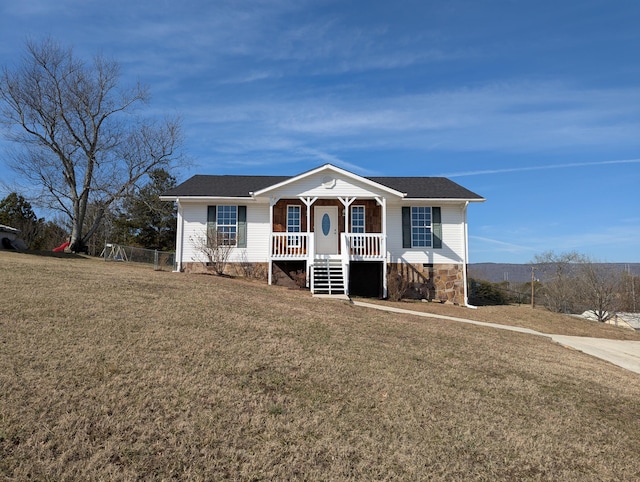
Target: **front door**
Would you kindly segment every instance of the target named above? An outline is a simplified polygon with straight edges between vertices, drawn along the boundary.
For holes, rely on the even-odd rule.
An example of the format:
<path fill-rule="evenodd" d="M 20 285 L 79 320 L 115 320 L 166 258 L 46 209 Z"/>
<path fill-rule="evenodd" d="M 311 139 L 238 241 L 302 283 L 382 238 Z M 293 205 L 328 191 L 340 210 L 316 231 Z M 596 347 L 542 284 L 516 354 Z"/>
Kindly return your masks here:
<path fill-rule="evenodd" d="M 316 250 L 316 254 L 325 254 L 327 255 L 338 254 L 338 206 L 316 206 L 314 209 L 314 227 Z"/>

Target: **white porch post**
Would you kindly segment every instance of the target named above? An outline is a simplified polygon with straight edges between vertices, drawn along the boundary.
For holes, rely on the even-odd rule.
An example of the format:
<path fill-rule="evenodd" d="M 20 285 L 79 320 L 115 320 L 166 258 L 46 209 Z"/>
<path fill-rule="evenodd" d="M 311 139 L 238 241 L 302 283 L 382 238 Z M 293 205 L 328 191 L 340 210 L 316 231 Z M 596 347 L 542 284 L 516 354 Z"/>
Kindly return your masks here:
<path fill-rule="evenodd" d="M 345 209 L 344 218 L 345 216 L 345 233 L 349 232 L 349 209 L 350 205 L 357 199 L 355 196 L 351 198 L 347 197 L 346 198 L 340 197 L 338 197 L 338 199 L 343 205 Z"/>
<path fill-rule="evenodd" d="M 384 253 L 383 272 L 383 298 L 386 298 L 388 294 L 387 289 L 387 265 L 388 261 L 387 252 L 387 215 L 386 198 L 380 197 L 376 197 L 376 201 L 382 208 L 382 228 L 383 246 L 382 248 Z"/>
<path fill-rule="evenodd" d="M 343 272 L 346 273 L 345 286 L 345 294 L 349 296 L 350 265 L 349 267 L 350 259 L 350 247 L 347 235 L 350 232 L 349 227 L 349 207 L 356 199 L 355 195 L 354 197 L 338 197 L 339 201 L 344 205 L 344 211 L 345 227 L 341 237 L 341 253 L 343 268 Z"/>
<path fill-rule="evenodd" d="M 278 200 L 274 197 L 270 197 L 269 223 L 269 232 L 268 255 L 268 285 L 272 285 L 273 277 L 273 209 Z"/>
<path fill-rule="evenodd" d="M 301 197 L 299 199 L 305 204 L 306 208 L 307 230 L 307 252 L 306 275 L 306 283 L 307 287 L 309 286 L 310 276 L 310 266 L 314 258 L 315 253 L 313 251 L 315 250 L 314 243 L 311 242 L 311 207 L 319 197 L 312 198 L 308 197 L 305 198 Z"/>
<path fill-rule="evenodd" d="M 311 218 L 311 214 L 310 212 L 312 204 L 319 198 L 315 197 L 313 198 L 307 197 L 305 198 L 301 197 L 299 199 L 304 203 L 307 209 L 306 211 L 307 227 L 307 234 L 311 233 L 310 232 Z"/>
<path fill-rule="evenodd" d="M 355 196 L 350 198 L 348 197 L 342 198 L 344 197 L 338 197 L 338 200 L 343 204 L 344 208 L 345 229 L 344 230 L 343 236 L 346 237 L 346 234 L 350 232 L 349 227 L 349 206 L 357 199 Z M 347 253 L 342 253 L 344 259 Z M 345 258 L 348 259 L 348 256 Z"/>

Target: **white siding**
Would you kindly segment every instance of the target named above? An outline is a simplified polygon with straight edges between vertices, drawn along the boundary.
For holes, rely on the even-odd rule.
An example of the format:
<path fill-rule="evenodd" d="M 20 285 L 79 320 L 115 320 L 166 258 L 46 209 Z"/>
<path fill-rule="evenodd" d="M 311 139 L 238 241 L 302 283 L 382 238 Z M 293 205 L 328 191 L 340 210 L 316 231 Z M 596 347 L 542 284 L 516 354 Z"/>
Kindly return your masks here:
<path fill-rule="evenodd" d="M 182 263 L 188 263 L 200 260 L 193 246 L 193 241 L 200 236 L 204 237 L 207 219 L 207 206 L 200 204 L 189 204 L 183 203 L 182 208 L 183 226 L 181 244 L 182 242 Z"/>
<path fill-rule="evenodd" d="M 269 205 L 250 203 L 245 204 L 241 203 L 183 203 L 182 208 L 183 225 L 182 240 L 182 263 L 204 261 L 201 256 L 194 247 L 194 241 L 205 234 L 207 219 L 207 205 L 247 205 L 247 248 L 236 248 L 232 251 L 229 262 L 268 262 L 269 230 Z"/>
<path fill-rule="evenodd" d="M 465 254 L 464 211 L 464 204 L 452 204 L 446 205 L 415 202 L 407 203 L 387 202 L 387 248 L 389 255 L 388 262 L 402 261 L 415 264 L 428 263 L 438 264 L 463 263 Z M 423 248 L 406 249 L 402 247 L 402 205 L 437 205 L 441 206 L 442 228 L 442 240 L 443 244 L 441 249 Z M 269 215 L 269 203 L 237 203 L 247 206 L 247 248 L 235 248 L 231 255 L 230 262 L 267 262 L 269 258 L 269 238 L 270 234 Z M 188 263 L 202 260 L 200 255 L 196 251 L 192 240 L 204 235 L 207 218 L 207 205 L 212 204 L 220 205 L 233 203 L 194 203 L 182 202 L 181 208 L 183 225 L 182 235 L 180 241 L 182 245 L 182 263 Z M 344 196 L 355 196 L 358 191 L 363 195 L 364 191 L 359 191 L 351 186 L 350 190 L 344 192 Z M 333 189 L 325 190 L 333 195 L 338 195 L 333 191 L 341 185 L 338 181 Z M 304 195 L 312 195 L 313 191 L 307 191 Z M 176 251 L 180 254 L 180 245 Z"/>
<path fill-rule="evenodd" d="M 269 223 L 269 212 L 270 208 L 268 204 L 252 204 L 247 206 L 247 248 L 243 250 L 237 249 L 235 260 L 237 260 L 240 251 L 246 251 L 246 257 L 245 261 L 252 262 L 267 262 L 269 258 L 269 239 L 271 230 Z"/>
<path fill-rule="evenodd" d="M 321 198 L 354 197 L 352 196 L 370 198 L 382 195 L 383 191 L 377 190 L 363 182 L 359 182 L 346 176 L 342 176 L 334 172 L 322 172 L 305 178 L 304 178 L 281 187 L 270 194 L 276 195 L 279 198 L 317 197 Z M 323 186 L 326 177 L 335 180 L 335 184 L 328 187 Z"/>
<path fill-rule="evenodd" d="M 390 262 L 402 261 L 413 264 L 430 263 L 437 264 L 462 263 L 464 259 L 464 222 L 463 205 L 441 205 L 442 229 L 442 249 L 424 248 L 403 248 L 402 231 L 402 205 L 394 203 L 388 205 L 387 216 L 387 248 Z M 415 202 L 410 205 L 414 206 L 428 204 Z"/>

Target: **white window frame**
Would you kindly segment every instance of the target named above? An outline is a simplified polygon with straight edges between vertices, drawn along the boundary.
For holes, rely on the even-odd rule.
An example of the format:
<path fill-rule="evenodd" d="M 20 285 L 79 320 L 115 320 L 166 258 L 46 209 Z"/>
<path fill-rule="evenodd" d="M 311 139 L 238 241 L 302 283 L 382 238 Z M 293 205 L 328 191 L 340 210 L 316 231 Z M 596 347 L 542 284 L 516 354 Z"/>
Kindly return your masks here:
<path fill-rule="evenodd" d="M 238 207 L 229 205 L 218 205 L 216 209 L 216 229 L 218 234 L 221 235 L 221 244 L 225 246 L 237 246 L 238 228 Z M 232 212 L 235 219 L 235 223 L 231 223 L 227 222 L 223 223 L 221 221 L 227 221 L 226 217 L 225 215 Z"/>
<path fill-rule="evenodd" d="M 411 222 L 411 244 L 412 248 L 432 248 L 433 244 L 433 214 L 431 206 L 411 206 L 410 210 Z M 417 242 L 421 231 L 424 231 L 424 244 Z M 426 216 L 420 216 L 420 210 L 423 214 L 428 212 L 428 224 L 426 221 Z"/>
<path fill-rule="evenodd" d="M 300 205 L 293 204 L 286 207 L 287 211 L 286 230 L 291 233 L 301 233 L 302 210 Z M 300 236 L 289 236 L 287 242 L 288 246 L 295 247 L 299 246 L 300 242 Z M 297 210 L 297 225 L 291 225 L 290 209 Z M 289 230 L 294 227 L 297 230 Z"/>
<path fill-rule="evenodd" d="M 351 232 L 355 234 L 362 234 L 366 233 L 366 205 L 352 205 L 351 208 L 350 218 L 351 222 Z M 359 229 L 363 229 L 360 231 L 355 231 L 356 227 L 354 225 L 354 221 L 357 217 L 353 214 L 355 209 L 362 210 L 362 225 L 357 227 Z"/>

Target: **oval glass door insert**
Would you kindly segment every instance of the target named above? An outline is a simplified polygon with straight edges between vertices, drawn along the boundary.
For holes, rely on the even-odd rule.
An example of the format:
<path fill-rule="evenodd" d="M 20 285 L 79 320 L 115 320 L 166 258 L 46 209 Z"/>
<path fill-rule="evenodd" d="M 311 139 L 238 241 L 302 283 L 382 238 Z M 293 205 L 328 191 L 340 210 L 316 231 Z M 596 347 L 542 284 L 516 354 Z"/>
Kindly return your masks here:
<path fill-rule="evenodd" d="M 322 218 L 322 231 L 325 236 L 328 236 L 329 234 L 330 229 L 331 225 L 330 216 L 326 213 L 325 213 Z"/>

